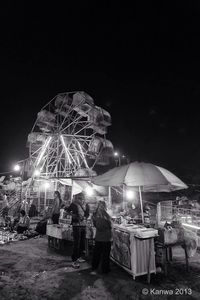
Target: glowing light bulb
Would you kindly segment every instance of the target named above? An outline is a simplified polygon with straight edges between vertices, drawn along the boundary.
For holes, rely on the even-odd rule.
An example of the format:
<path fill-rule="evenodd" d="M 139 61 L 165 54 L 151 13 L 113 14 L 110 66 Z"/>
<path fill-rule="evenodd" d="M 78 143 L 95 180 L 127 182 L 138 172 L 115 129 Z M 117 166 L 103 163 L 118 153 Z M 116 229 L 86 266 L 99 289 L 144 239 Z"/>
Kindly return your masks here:
<path fill-rule="evenodd" d="M 45 182 L 43 186 L 44 186 L 45 190 L 46 189 L 50 187 L 50 183 L 49 182 Z"/>
<path fill-rule="evenodd" d="M 94 193 L 94 189 L 93 188 L 88 186 L 89 187 L 86 187 L 85 191 L 88 197 L 89 196 L 90 197 L 91 195 L 92 197 Z"/>
<path fill-rule="evenodd" d="M 131 200 L 134 199 L 135 195 L 135 192 L 131 190 L 127 190 L 126 192 L 126 196 L 127 200 Z"/>
<path fill-rule="evenodd" d="M 19 172 L 21 168 L 20 167 L 17 163 L 14 167 L 14 171 L 18 172 L 18 170 Z"/>

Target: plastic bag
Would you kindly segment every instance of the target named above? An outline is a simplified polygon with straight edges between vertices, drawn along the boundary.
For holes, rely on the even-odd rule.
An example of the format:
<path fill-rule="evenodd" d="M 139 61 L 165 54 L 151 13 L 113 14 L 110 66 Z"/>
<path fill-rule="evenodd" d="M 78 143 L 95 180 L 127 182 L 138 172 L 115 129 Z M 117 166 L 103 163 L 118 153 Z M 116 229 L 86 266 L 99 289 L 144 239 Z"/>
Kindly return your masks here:
<path fill-rule="evenodd" d="M 52 225 L 53 223 L 52 219 L 50 217 L 47 222 L 47 225 Z"/>
<path fill-rule="evenodd" d="M 166 229 L 165 227 L 164 234 L 164 240 L 165 244 L 172 244 L 176 243 L 178 239 L 178 235 L 176 230 L 172 228 L 173 229 Z"/>

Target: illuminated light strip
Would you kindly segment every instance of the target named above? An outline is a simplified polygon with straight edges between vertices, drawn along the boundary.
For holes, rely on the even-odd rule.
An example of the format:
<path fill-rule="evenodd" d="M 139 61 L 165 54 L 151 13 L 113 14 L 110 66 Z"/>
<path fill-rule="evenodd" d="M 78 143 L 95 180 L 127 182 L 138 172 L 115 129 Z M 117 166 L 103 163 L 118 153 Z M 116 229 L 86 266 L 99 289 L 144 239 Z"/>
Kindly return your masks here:
<path fill-rule="evenodd" d="M 75 151 L 75 156 L 77 160 L 79 167 L 81 166 L 80 163 L 79 157 L 77 151 L 76 147 L 75 147 L 73 143 L 72 145 Z M 74 162 L 76 163 L 75 159 Z"/>
<path fill-rule="evenodd" d="M 79 157 L 77 151 L 76 153 L 76 157 L 78 162 L 79 168 L 81 166 L 80 163 Z"/>
<path fill-rule="evenodd" d="M 62 139 L 63 142 L 61 143 L 64 143 L 63 146 L 64 144 L 66 148 L 68 155 L 70 155 L 71 158 L 76 165 L 76 162 L 71 153 L 69 150 L 70 149 L 67 149 L 66 145 L 65 145 L 65 141 L 64 140 L 63 135 L 61 135 Z"/>
<path fill-rule="evenodd" d="M 39 156 L 38 159 L 36 166 L 37 167 L 41 161 L 41 159 L 42 159 L 47 148 L 52 138 L 53 137 L 48 137 L 48 139 L 46 140 L 44 145 L 43 146 Z"/>
<path fill-rule="evenodd" d="M 182 223 L 183 226 L 184 224 L 184 226 L 196 229 L 200 229 L 200 227 L 193 225 L 188 224 L 186 223 Z"/>
<path fill-rule="evenodd" d="M 83 158 L 86 168 L 90 168 L 89 167 L 86 160 L 82 150 L 82 148 L 78 140 L 77 142 L 79 146 L 79 148 L 81 152 Z"/>
<path fill-rule="evenodd" d="M 76 162 L 71 153 L 67 148 L 68 153 L 71 157 L 71 158 L 74 162 L 76 165 Z"/>
<path fill-rule="evenodd" d="M 63 136 L 61 134 L 60 138 L 66 153 L 68 159 L 70 164 L 72 163 L 71 159 L 70 158 L 68 150 L 65 144 Z"/>

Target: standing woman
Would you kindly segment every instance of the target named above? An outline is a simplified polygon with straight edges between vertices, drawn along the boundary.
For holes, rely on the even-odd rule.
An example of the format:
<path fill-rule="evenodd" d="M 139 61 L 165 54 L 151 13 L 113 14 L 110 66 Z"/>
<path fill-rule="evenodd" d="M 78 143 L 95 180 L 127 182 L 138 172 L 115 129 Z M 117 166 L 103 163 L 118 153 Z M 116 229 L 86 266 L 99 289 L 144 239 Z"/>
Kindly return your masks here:
<path fill-rule="evenodd" d="M 52 213 L 52 218 L 51 216 L 53 223 L 54 224 L 58 224 L 59 222 L 59 218 L 61 205 L 62 203 L 61 196 L 59 192 L 60 191 L 55 191 L 54 196 L 54 202 L 51 213 Z"/>
<path fill-rule="evenodd" d="M 99 201 L 99 203 L 95 213 L 93 215 L 92 220 L 93 218 L 93 223 L 96 228 L 96 232 L 95 243 L 92 262 L 92 270 L 91 274 L 96 276 L 96 270 L 97 270 L 100 263 L 101 262 L 102 273 L 107 274 L 110 270 L 110 252 L 111 248 L 112 232 L 112 227 L 111 218 L 107 212 L 106 209 L 106 205 L 105 201 Z"/>

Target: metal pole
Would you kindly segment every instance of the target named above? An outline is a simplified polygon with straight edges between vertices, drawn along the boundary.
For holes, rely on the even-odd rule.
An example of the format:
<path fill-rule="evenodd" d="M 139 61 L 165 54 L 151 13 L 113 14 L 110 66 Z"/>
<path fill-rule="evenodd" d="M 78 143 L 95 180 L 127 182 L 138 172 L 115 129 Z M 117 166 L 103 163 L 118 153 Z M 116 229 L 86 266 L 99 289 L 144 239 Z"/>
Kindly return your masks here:
<path fill-rule="evenodd" d="M 109 185 L 108 190 L 108 199 L 109 207 L 110 209 L 112 205 L 111 192 L 111 188 Z"/>
<path fill-rule="evenodd" d="M 45 191 L 44 204 L 44 210 L 46 208 L 46 204 L 47 192 L 47 187 L 45 185 Z"/>
<path fill-rule="evenodd" d="M 141 188 L 139 185 L 139 193 L 141 208 L 142 222 L 143 223 L 144 223 L 144 219 L 143 208 L 143 204 L 142 197 Z"/>
<path fill-rule="evenodd" d="M 157 221 L 157 226 L 161 225 L 160 224 L 161 218 L 161 205 L 160 201 L 157 205 L 157 218 L 156 223 Z"/>
<path fill-rule="evenodd" d="M 123 183 L 123 187 L 122 198 L 122 205 L 123 211 L 125 208 L 125 203 L 124 199 L 125 195 L 125 187 Z"/>
<path fill-rule="evenodd" d="M 73 197 L 73 180 L 71 179 L 72 182 L 71 187 L 71 199 L 70 199 L 72 203 Z"/>
<path fill-rule="evenodd" d="M 38 191 L 38 201 L 37 206 L 38 214 L 40 214 L 40 200 L 41 195 L 41 191 L 40 187 L 41 189 L 41 185 L 39 182 Z"/>

